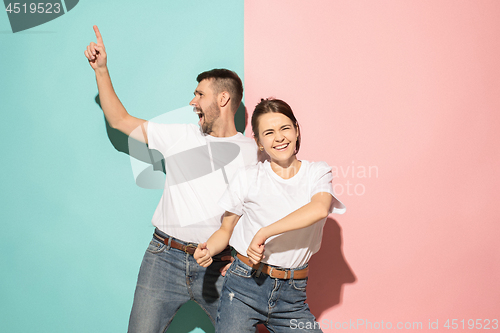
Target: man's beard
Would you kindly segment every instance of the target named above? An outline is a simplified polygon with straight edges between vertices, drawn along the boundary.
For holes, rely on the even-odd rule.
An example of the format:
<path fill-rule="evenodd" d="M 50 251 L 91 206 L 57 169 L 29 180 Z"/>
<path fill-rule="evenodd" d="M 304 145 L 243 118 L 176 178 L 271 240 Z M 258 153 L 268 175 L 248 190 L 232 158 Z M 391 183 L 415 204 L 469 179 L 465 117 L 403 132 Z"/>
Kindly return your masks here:
<path fill-rule="evenodd" d="M 210 105 L 210 106 L 207 111 L 209 112 L 203 112 L 203 124 L 201 125 L 201 129 L 203 133 L 208 134 L 212 133 L 214 124 L 217 119 L 219 118 L 220 114 L 220 109 L 216 103 L 215 102 Z M 210 119 L 206 117 L 208 113 L 210 118 Z"/>

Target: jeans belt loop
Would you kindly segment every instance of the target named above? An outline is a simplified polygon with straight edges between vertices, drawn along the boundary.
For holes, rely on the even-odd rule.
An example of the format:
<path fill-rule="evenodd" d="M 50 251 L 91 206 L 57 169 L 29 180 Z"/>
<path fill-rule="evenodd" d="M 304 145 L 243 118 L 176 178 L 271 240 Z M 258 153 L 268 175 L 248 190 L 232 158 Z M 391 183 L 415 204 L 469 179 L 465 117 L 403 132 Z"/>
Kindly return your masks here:
<path fill-rule="evenodd" d="M 168 241 L 167 250 L 168 252 L 170 250 L 171 246 L 172 237 L 168 237 Z"/>

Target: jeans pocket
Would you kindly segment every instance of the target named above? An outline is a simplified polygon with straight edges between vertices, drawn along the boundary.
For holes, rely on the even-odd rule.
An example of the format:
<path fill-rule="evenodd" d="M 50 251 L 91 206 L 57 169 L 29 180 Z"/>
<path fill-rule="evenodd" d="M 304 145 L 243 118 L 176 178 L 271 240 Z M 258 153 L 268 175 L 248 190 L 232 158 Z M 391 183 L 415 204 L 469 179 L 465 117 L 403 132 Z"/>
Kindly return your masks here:
<path fill-rule="evenodd" d="M 292 284 L 293 288 L 299 291 L 305 291 L 307 286 L 307 278 L 303 279 L 294 279 L 292 280 Z"/>
<path fill-rule="evenodd" d="M 147 249 L 148 252 L 155 254 L 162 252 L 166 247 L 167 246 L 163 243 L 153 238 L 149 244 L 148 248 Z"/>
<path fill-rule="evenodd" d="M 244 264 L 238 259 L 236 259 L 230 267 L 228 271 L 230 273 L 240 277 L 246 278 L 250 278 L 251 277 L 253 273 L 253 269 L 250 267 Z"/>

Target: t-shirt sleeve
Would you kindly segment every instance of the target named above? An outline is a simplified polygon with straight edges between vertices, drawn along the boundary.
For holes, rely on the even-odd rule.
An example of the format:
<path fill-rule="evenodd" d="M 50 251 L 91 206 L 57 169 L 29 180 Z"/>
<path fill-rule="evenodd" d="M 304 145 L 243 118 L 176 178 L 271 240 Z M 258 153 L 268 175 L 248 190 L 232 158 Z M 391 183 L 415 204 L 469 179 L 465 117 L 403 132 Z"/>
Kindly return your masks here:
<path fill-rule="evenodd" d="M 170 148 L 183 138 L 183 136 L 187 133 L 189 124 L 163 124 L 151 122 L 149 120 L 147 129 L 148 143 L 148 147 L 151 149 L 155 149 L 159 151 L 164 155 Z"/>
<path fill-rule="evenodd" d="M 318 162 L 314 163 L 314 167 L 312 171 L 312 185 L 311 197 L 318 193 L 326 192 L 332 195 L 332 203 L 329 212 L 332 213 L 343 214 L 346 210 L 345 205 L 339 200 L 335 196 L 333 191 L 332 182 L 333 178 L 332 171 L 331 167 L 325 162 Z"/>
<path fill-rule="evenodd" d="M 246 175 L 245 168 L 240 168 L 235 174 L 232 180 L 230 181 L 228 186 L 222 197 L 220 199 L 218 203 L 224 210 L 235 214 L 241 216 L 243 213 L 243 207 L 245 195 L 247 187 L 247 180 Z"/>

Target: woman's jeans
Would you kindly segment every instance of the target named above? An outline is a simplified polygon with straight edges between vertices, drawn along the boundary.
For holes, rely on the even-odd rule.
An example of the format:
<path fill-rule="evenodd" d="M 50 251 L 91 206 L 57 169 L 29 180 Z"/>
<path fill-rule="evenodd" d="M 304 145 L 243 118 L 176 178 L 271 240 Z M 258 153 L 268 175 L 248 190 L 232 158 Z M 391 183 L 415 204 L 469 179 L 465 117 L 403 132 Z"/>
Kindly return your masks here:
<path fill-rule="evenodd" d="M 220 333 L 237 332 L 242 332 L 254 333 L 256 324 L 262 323 L 272 332 L 322 332 L 319 323 L 315 323 L 315 318 L 311 313 L 308 306 L 305 302 L 307 279 L 274 279 L 263 273 L 258 274 L 256 270 L 235 258 L 225 277 L 217 315 L 216 332 Z M 305 268 L 304 266 L 297 269 Z"/>

